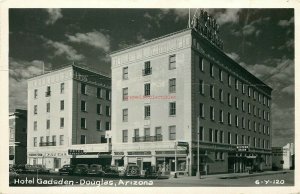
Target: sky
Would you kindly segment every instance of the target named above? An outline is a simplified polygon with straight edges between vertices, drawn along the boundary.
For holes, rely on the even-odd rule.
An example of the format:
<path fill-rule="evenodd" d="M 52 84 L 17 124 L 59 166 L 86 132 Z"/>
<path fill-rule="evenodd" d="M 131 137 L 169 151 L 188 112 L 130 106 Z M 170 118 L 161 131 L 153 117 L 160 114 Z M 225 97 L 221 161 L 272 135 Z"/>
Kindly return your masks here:
<path fill-rule="evenodd" d="M 188 9 L 67 9 L 9 9 L 9 107 L 11 112 L 17 108 L 27 108 L 27 79 L 42 73 L 44 63 L 45 72 L 74 63 L 87 66 L 103 73 L 110 75 L 110 60 L 109 53 L 133 45 L 186 28 L 188 23 Z M 289 142 L 294 142 L 294 132 L 295 128 L 294 119 L 295 112 L 294 97 L 295 93 L 294 74 L 294 9 L 206 9 L 217 21 L 220 26 L 220 32 L 224 45 L 223 51 L 242 66 L 273 88 L 271 110 L 272 133 L 273 139 L 272 146 L 282 146 Z M 191 9 L 191 15 L 195 15 L 196 9 Z"/>

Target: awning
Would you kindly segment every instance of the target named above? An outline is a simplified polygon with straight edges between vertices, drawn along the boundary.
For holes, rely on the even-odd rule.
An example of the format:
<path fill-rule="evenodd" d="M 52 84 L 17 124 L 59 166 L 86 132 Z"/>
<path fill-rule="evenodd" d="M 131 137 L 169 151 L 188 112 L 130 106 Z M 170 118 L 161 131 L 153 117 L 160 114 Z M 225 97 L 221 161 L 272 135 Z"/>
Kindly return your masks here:
<path fill-rule="evenodd" d="M 258 156 L 245 156 L 246 158 L 250 159 L 254 159 Z"/>

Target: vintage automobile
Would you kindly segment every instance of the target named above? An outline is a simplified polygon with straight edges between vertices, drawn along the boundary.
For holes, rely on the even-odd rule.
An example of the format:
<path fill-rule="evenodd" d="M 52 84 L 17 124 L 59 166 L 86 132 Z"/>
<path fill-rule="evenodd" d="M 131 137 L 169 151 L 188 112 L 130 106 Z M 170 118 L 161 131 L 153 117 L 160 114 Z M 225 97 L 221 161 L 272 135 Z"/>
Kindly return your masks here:
<path fill-rule="evenodd" d="M 114 166 L 106 166 L 104 170 L 104 176 L 107 177 L 111 178 L 118 177 L 119 177 L 119 174 L 118 167 Z"/>
<path fill-rule="evenodd" d="M 124 175 L 126 177 L 132 177 L 136 178 L 141 177 L 141 171 L 139 167 L 139 166 L 133 164 L 129 164 L 126 168 Z"/>
<path fill-rule="evenodd" d="M 100 176 L 104 176 L 104 172 L 101 165 L 97 164 L 91 164 L 88 170 L 88 173 L 86 174 Z"/>
<path fill-rule="evenodd" d="M 25 167 L 25 169 L 23 173 L 35 173 L 46 174 L 50 174 L 50 170 L 48 168 L 47 170 L 45 166 L 40 164 L 32 165 L 26 164 Z"/>
<path fill-rule="evenodd" d="M 77 164 L 74 170 L 73 174 L 78 175 L 86 175 L 88 172 L 88 168 L 89 170 L 88 164 Z"/>
<path fill-rule="evenodd" d="M 63 165 L 63 167 L 59 169 L 59 174 L 61 175 L 65 174 L 68 175 L 72 175 L 75 169 L 75 166 L 73 165 Z"/>

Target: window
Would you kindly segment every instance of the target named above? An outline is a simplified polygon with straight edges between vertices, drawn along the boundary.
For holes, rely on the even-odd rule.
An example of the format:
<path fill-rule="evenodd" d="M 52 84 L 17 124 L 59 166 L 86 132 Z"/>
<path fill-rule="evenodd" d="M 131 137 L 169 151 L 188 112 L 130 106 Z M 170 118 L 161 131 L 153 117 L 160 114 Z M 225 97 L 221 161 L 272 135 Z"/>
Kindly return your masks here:
<path fill-rule="evenodd" d="M 270 128 L 271 127 L 267 126 L 267 134 L 270 135 Z"/>
<path fill-rule="evenodd" d="M 103 90 L 101 88 L 97 88 L 97 98 L 103 98 Z"/>
<path fill-rule="evenodd" d="M 248 105 L 248 114 L 251 114 L 251 106 L 249 102 Z"/>
<path fill-rule="evenodd" d="M 231 95 L 232 94 L 228 93 L 228 105 L 231 106 Z"/>
<path fill-rule="evenodd" d="M 261 146 L 261 140 L 262 139 L 258 138 L 257 145 L 258 148 L 262 147 Z"/>
<path fill-rule="evenodd" d="M 237 128 L 239 125 L 239 119 L 238 115 L 235 115 L 235 124 Z"/>
<path fill-rule="evenodd" d="M 259 108 L 257 108 L 258 117 L 261 118 L 261 112 Z"/>
<path fill-rule="evenodd" d="M 238 144 L 238 134 L 235 134 L 235 144 Z"/>
<path fill-rule="evenodd" d="M 62 83 L 60 85 L 60 93 L 63 94 L 64 93 L 65 85 L 66 84 Z"/>
<path fill-rule="evenodd" d="M 60 103 L 60 110 L 64 110 L 64 100 L 61 100 Z"/>
<path fill-rule="evenodd" d="M 211 129 L 209 129 L 209 142 L 213 142 L 213 130 Z"/>
<path fill-rule="evenodd" d="M 210 96 L 213 100 L 214 98 L 214 85 L 210 85 Z"/>
<path fill-rule="evenodd" d="M 150 128 L 144 128 L 144 131 L 145 141 L 150 141 Z"/>
<path fill-rule="evenodd" d="M 176 126 L 169 126 L 169 140 L 176 140 Z"/>
<path fill-rule="evenodd" d="M 228 112 L 228 125 L 231 125 L 231 114 L 232 113 Z"/>
<path fill-rule="evenodd" d="M 82 100 L 81 103 L 81 110 L 82 112 L 86 112 L 86 102 Z"/>
<path fill-rule="evenodd" d="M 247 141 L 248 145 L 251 145 L 251 138 L 252 137 L 248 136 L 248 140 Z"/>
<path fill-rule="evenodd" d="M 256 122 L 254 120 L 253 122 L 254 132 L 256 132 L 257 128 Z"/>
<path fill-rule="evenodd" d="M 127 130 L 122 130 L 122 142 L 124 143 L 128 142 L 128 130 L 126 129 Z"/>
<path fill-rule="evenodd" d="M 170 55 L 169 58 L 169 69 L 171 70 L 172 69 L 176 69 L 176 55 Z"/>
<path fill-rule="evenodd" d="M 261 94 L 259 92 L 258 96 L 258 100 L 260 104 L 261 102 Z"/>
<path fill-rule="evenodd" d="M 210 109 L 210 118 L 213 122 L 214 120 L 214 107 L 211 106 Z"/>
<path fill-rule="evenodd" d="M 150 94 L 150 83 L 146 83 L 145 85 L 144 83 L 144 96 L 149 96 Z"/>
<path fill-rule="evenodd" d="M 150 119 L 151 113 L 150 105 L 146 105 L 144 108 L 144 118 L 146 119 Z"/>
<path fill-rule="evenodd" d="M 128 88 L 123 88 L 123 101 L 127 101 L 128 99 Z"/>
<path fill-rule="evenodd" d="M 267 133 L 266 132 L 266 129 L 264 124 L 263 126 L 263 134 Z"/>
<path fill-rule="evenodd" d="M 34 99 L 36 99 L 38 95 L 38 90 L 36 88 L 34 91 Z"/>
<path fill-rule="evenodd" d="M 46 142 L 49 143 L 49 136 L 46 136 Z"/>
<path fill-rule="evenodd" d="M 254 89 L 253 91 L 253 98 L 256 102 L 256 95 L 257 93 Z"/>
<path fill-rule="evenodd" d="M 223 123 L 223 110 L 220 110 L 219 113 L 219 122 L 222 123 Z"/>
<path fill-rule="evenodd" d="M 245 104 L 243 99 L 242 102 L 242 111 L 245 111 Z"/>
<path fill-rule="evenodd" d="M 86 84 L 82 83 L 81 84 L 81 94 L 82 94 L 86 95 L 87 91 L 86 92 L 87 88 Z"/>
<path fill-rule="evenodd" d="M 253 107 L 253 114 L 256 118 L 256 108 L 254 104 Z"/>
<path fill-rule="evenodd" d="M 200 135 L 200 141 L 204 141 L 204 129 L 201 125 L 200 127 L 200 132 L 199 137 Z"/>
<path fill-rule="evenodd" d="M 34 137 L 33 140 L 33 147 L 37 147 L 37 137 Z"/>
<path fill-rule="evenodd" d="M 137 138 L 139 137 L 139 129 L 134 129 L 134 137 Z"/>
<path fill-rule="evenodd" d="M 263 118 L 265 121 L 266 117 L 266 113 L 264 109 L 263 111 Z"/>
<path fill-rule="evenodd" d="M 256 139 L 257 138 L 253 137 L 253 147 L 256 147 Z"/>
<path fill-rule="evenodd" d="M 270 121 L 270 114 L 271 113 L 267 112 L 267 121 Z"/>
<path fill-rule="evenodd" d="M 37 121 L 34 121 L 34 131 L 37 131 Z"/>
<path fill-rule="evenodd" d="M 105 135 L 101 135 L 100 139 L 100 143 L 107 143 L 107 138 L 106 140 Z"/>
<path fill-rule="evenodd" d="M 40 143 L 41 143 L 45 142 L 43 141 L 44 137 L 42 135 L 40 138 Z"/>
<path fill-rule="evenodd" d="M 252 121 L 248 120 L 248 130 L 251 130 L 251 122 Z"/>
<path fill-rule="evenodd" d="M 101 122 L 102 121 L 98 120 L 96 122 L 96 127 L 97 131 L 101 131 Z"/>
<path fill-rule="evenodd" d="M 204 69 L 204 59 L 200 57 L 199 58 L 199 68 L 203 73 Z"/>
<path fill-rule="evenodd" d="M 176 102 L 170 102 L 169 105 L 169 115 L 171 116 L 175 116 L 176 114 Z"/>
<path fill-rule="evenodd" d="M 242 83 L 242 93 L 245 94 L 245 85 L 246 84 Z"/>
<path fill-rule="evenodd" d="M 86 129 L 86 118 L 81 118 L 81 129 Z"/>
<path fill-rule="evenodd" d="M 110 124 L 111 123 L 107 121 L 105 124 L 105 128 L 106 126 L 105 130 L 108 131 L 111 129 Z"/>
<path fill-rule="evenodd" d="M 214 68 L 212 63 L 210 63 L 210 76 L 213 77 L 214 77 Z"/>
<path fill-rule="evenodd" d="M 102 114 L 102 105 L 101 104 L 97 104 L 96 110 L 97 114 L 100 114 L 98 115 Z"/>
<path fill-rule="evenodd" d="M 110 90 L 106 90 L 106 100 L 110 101 L 111 99 L 111 91 Z"/>
<path fill-rule="evenodd" d="M 50 120 L 48 120 L 50 119 L 46 120 L 46 129 L 50 129 Z"/>
<path fill-rule="evenodd" d="M 46 111 L 49 112 L 50 112 L 50 103 L 47 103 L 46 106 Z"/>
<path fill-rule="evenodd" d="M 64 135 L 60 135 L 60 145 L 64 145 Z"/>
<path fill-rule="evenodd" d="M 173 79 L 169 79 L 169 93 L 175 93 L 176 91 L 176 78 L 171 78 Z"/>
<path fill-rule="evenodd" d="M 251 89 L 249 85 L 248 87 L 248 97 L 252 96 L 251 95 Z"/>
<path fill-rule="evenodd" d="M 81 135 L 80 140 L 80 144 L 86 144 L 86 135 Z"/>
<path fill-rule="evenodd" d="M 60 118 L 60 128 L 64 128 L 64 118 Z"/>
<path fill-rule="evenodd" d="M 106 116 L 111 116 L 111 111 L 110 106 L 106 106 Z"/>
<path fill-rule="evenodd" d="M 262 124 L 258 123 L 258 130 L 260 134 L 261 132 L 261 125 Z"/>
<path fill-rule="evenodd" d="M 161 127 L 156 127 L 155 130 L 156 141 L 162 141 L 162 134 Z"/>
<path fill-rule="evenodd" d="M 238 90 L 239 88 L 239 83 L 238 79 L 235 79 L 235 89 Z"/>
<path fill-rule="evenodd" d="M 152 70 L 151 66 L 150 61 L 146 61 L 148 62 L 145 62 L 143 72 L 143 76 L 150 75 L 152 74 Z"/>
<path fill-rule="evenodd" d="M 123 67 L 123 80 L 127 80 L 128 78 L 128 67 Z"/>
<path fill-rule="evenodd" d="M 239 108 L 239 104 L 238 97 L 235 97 L 235 106 L 237 110 Z"/>
<path fill-rule="evenodd" d="M 242 135 L 241 140 L 242 140 L 242 144 L 245 144 L 245 137 L 246 136 Z"/>
<path fill-rule="evenodd" d="M 229 131 L 228 134 L 227 138 L 229 138 L 227 140 L 228 144 L 231 144 L 231 133 Z"/>
<path fill-rule="evenodd" d="M 229 73 L 228 75 L 228 80 L 227 80 L 228 82 L 228 86 L 231 86 L 231 77 Z"/>
<path fill-rule="evenodd" d="M 270 107 L 270 99 L 267 99 L 267 106 Z"/>
<path fill-rule="evenodd" d="M 123 122 L 128 122 L 128 109 L 123 109 Z"/>
<path fill-rule="evenodd" d="M 50 86 L 47 86 L 46 92 L 45 96 L 47 97 L 51 96 L 51 90 Z"/>
<path fill-rule="evenodd" d="M 242 128 L 245 129 L 245 119 L 246 118 L 242 117 Z"/>
<path fill-rule="evenodd" d="M 202 103 L 201 102 L 199 106 L 200 112 L 200 117 L 203 118 L 205 117 L 204 108 L 204 104 Z"/>
<path fill-rule="evenodd" d="M 223 131 L 220 131 L 219 134 L 219 143 L 223 143 L 224 135 Z"/>
<path fill-rule="evenodd" d="M 263 96 L 263 105 L 267 104 L 266 103 L 266 98 L 267 97 Z"/>
<path fill-rule="evenodd" d="M 224 100 L 223 90 L 221 89 L 219 89 L 219 98 L 222 103 Z"/>
<path fill-rule="evenodd" d="M 204 81 L 203 80 L 199 80 L 199 90 L 200 94 L 204 94 Z"/>
<path fill-rule="evenodd" d="M 218 130 L 215 130 L 214 137 L 214 141 L 217 142 L 218 142 L 218 134 L 219 134 Z"/>
<path fill-rule="evenodd" d="M 222 69 L 219 69 L 219 79 L 222 83 L 223 81 L 223 74 Z"/>

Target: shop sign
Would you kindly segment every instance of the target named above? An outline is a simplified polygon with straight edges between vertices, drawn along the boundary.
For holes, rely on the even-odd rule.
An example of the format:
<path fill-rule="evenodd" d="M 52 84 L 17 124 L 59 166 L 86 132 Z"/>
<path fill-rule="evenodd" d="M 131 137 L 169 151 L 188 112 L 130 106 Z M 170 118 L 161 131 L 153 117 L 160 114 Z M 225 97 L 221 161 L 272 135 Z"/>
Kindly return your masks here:
<path fill-rule="evenodd" d="M 237 151 L 242 152 L 249 151 L 249 145 L 237 145 L 236 149 L 237 147 Z"/>
<path fill-rule="evenodd" d="M 128 152 L 128 155 L 151 155 L 151 151 L 145 151 L 143 152 Z"/>
<path fill-rule="evenodd" d="M 124 155 L 124 152 L 114 152 L 114 155 Z"/>
<path fill-rule="evenodd" d="M 45 153 L 45 157 L 54 157 L 61 156 L 65 156 L 68 154 L 64 153 Z"/>
<path fill-rule="evenodd" d="M 189 146 L 188 142 L 184 142 L 178 141 L 177 144 L 177 146 L 188 147 Z"/>
<path fill-rule="evenodd" d="M 30 153 L 27 155 L 32 156 L 40 156 L 40 157 L 44 155 L 41 153 Z"/>
<path fill-rule="evenodd" d="M 84 155 L 85 154 L 84 150 L 79 150 L 69 149 L 68 152 L 69 155 Z"/>

